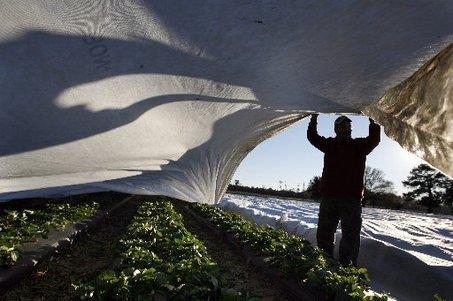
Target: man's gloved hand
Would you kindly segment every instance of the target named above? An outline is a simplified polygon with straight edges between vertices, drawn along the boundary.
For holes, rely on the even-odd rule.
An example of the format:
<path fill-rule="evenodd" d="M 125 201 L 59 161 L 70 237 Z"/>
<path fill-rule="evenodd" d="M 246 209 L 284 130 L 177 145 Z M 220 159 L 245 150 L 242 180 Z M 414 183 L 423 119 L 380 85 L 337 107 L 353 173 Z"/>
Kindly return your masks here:
<path fill-rule="evenodd" d="M 318 117 L 318 114 L 311 114 L 311 118 L 310 122 L 316 122 Z"/>
<path fill-rule="evenodd" d="M 369 118 L 370 125 L 371 124 L 375 124 L 375 121 L 371 118 Z"/>

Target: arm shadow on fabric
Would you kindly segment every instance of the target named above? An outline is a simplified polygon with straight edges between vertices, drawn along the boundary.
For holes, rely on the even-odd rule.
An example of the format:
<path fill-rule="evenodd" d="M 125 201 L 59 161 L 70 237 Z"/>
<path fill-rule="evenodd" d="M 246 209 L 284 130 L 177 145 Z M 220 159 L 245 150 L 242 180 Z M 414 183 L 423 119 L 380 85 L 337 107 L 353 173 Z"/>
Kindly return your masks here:
<path fill-rule="evenodd" d="M 127 41 L 81 36 L 66 36 L 36 31 L 29 32 L 15 40 L 0 44 L 0 55 L 5 76 L 2 84 L 0 117 L 0 127 L 3 133 L 0 143 L 0 156 L 11 155 L 58 145 L 82 139 L 120 127 L 134 121 L 146 112 L 162 104 L 191 100 L 215 102 L 245 103 L 267 105 L 265 91 L 245 79 L 254 77 L 245 67 L 241 76 L 219 71 L 216 64 L 202 58 L 188 54 L 155 41 Z M 222 98 L 191 94 L 178 94 L 160 95 L 138 101 L 124 108 L 111 108 L 94 111 L 88 109 L 92 95 L 85 93 L 86 99 L 81 100 L 84 104 L 63 107 L 57 103 L 57 98 L 67 89 L 117 76 L 131 74 L 161 74 L 181 76 L 208 80 L 235 86 L 249 87 L 260 101 Z M 300 96 L 305 101 L 304 106 L 308 110 L 321 106 L 346 111 L 351 109 L 306 91 L 300 90 Z M 280 104 L 275 100 L 276 108 Z"/>

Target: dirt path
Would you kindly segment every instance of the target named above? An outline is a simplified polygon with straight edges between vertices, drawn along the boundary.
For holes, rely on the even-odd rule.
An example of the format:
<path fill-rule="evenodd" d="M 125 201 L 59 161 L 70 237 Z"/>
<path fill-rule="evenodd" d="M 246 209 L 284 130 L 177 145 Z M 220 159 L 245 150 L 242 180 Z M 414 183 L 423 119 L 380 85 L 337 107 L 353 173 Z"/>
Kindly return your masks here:
<path fill-rule="evenodd" d="M 87 234 L 83 237 L 67 251 L 49 262 L 38 265 L 36 272 L 23 281 L 19 286 L 7 292 L 0 300 L 74 300 L 74 290 L 70 284 L 79 281 L 83 281 L 97 276 L 101 271 L 111 267 L 114 258 L 117 258 L 116 247 L 118 241 L 126 230 L 141 201 L 138 197 L 134 197 L 120 208 L 114 212 L 110 218 L 97 229 Z"/>
<path fill-rule="evenodd" d="M 181 207 L 187 204 L 181 201 L 173 201 L 175 208 L 183 217 L 185 226 L 190 232 L 198 237 L 203 242 L 214 261 L 218 263 L 222 277 L 222 287 L 232 288 L 238 291 L 247 292 L 251 293 L 251 295 L 263 298 L 263 300 L 288 300 L 286 296 L 282 294 L 279 288 L 267 278 L 258 270 L 247 264 L 243 257 L 233 250 L 213 233 L 212 233 L 196 220 Z"/>

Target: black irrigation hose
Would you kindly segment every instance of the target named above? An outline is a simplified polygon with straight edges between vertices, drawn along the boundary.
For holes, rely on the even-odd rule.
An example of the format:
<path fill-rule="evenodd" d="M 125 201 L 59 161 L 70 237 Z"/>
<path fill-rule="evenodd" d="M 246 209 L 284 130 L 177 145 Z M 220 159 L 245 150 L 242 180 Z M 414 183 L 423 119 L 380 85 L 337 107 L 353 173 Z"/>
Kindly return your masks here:
<path fill-rule="evenodd" d="M 246 258 L 246 262 L 251 264 L 260 270 L 270 279 L 276 283 L 285 294 L 287 294 L 290 300 L 306 300 L 323 301 L 328 300 L 327 294 L 322 291 L 311 286 L 302 284 L 290 279 L 284 278 L 279 270 L 270 267 L 263 261 L 262 257 L 257 256 L 255 252 L 246 246 L 240 246 L 229 233 L 219 231 L 209 220 L 198 215 L 186 205 L 182 206 L 182 208 L 196 220 L 221 239 L 231 248 L 236 251 L 241 253 Z"/>
<path fill-rule="evenodd" d="M 45 239 L 39 239 L 37 243 L 37 248 L 31 252 L 24 254 L 23 258 L 9 269 L 0 269 L 0 296 L 4 294 L 8 289 L 18 284 L 27 276 L 33 272 L 37 264 L 51 257 L 53 254 L 58 253 L 67 249 L 84 233 L 103 222 L 106 218 L 119 208 L 131 200 L 135 196 L 128 196 L 123 200 L 115 204 L 107 209 L 98 211 L 95 215 L 63 230 L 56 230 L 49 234 L 49 236 L 54 235 L 56 236 L 53 241 Z"/>

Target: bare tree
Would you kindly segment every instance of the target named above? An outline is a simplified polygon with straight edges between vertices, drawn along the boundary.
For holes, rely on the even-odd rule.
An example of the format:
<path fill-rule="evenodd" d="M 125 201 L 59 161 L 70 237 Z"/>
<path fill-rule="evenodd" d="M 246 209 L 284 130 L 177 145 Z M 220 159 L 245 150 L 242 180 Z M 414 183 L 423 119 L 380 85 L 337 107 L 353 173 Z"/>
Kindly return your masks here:
<path fill-rule="evenodd" d="M 379 169 L 368 166 L 365 169 L 365 189 L 370 192 L 381 193 L 393 193 L 394 191 L 394 185 L 392 182 L 385 179 L 385 175 L 383 171 Z"/>

